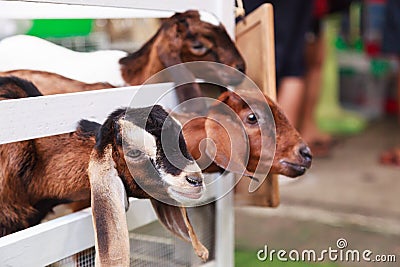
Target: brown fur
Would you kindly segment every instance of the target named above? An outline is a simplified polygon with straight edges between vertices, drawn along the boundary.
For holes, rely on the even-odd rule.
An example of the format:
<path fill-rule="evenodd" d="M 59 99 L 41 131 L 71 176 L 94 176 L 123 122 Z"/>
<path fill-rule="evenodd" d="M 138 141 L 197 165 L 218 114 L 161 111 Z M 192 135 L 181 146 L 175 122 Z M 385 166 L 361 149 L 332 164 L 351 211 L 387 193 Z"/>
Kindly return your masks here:
<path fill-rule="evenodd" d="M 86 171 L 90 152 L 95 143 L 94 138 L 82 138 L 78 132 L 70 134 L 66 134 L 26 141 L 0 145 L 0 166 L 1 174 L 0 199 L 0 236 L 20 230 L 39 223 L 43 218 L 55 205 L 90 198 L 90 187 Z M 76 155 L 80 155 L 79 161 L 76 160 Z"/>
<path fill-rule="evenodd" d="M 177 13 L 171 17 L 165 20 L 157 33 L 138 51 L 120 60 L 122 75 L 124 79 L 128 84 L 135 85 L 144 83 L 149 77 L 167 67 L 184 62 L 199 61 L 208 61 L 221 63 L 227 65 L 244 72 L 245 70 L 245 65 L 244 61 L 233 42 L 222 25 L 217 26 L 201 21 L 198 11 L 189 10 L 183 13 Z M 192 49 L 193 45 L 199 43 L 208 48 L 207 52 L 203 54 L 198 54 Z M 230 84 L 235 84 L 241 81 L 241 77 L 238 77 L 236 73 L 231 73 L 231 80 L 223 82 Z"/>
<path fill-rule="evenodd" d="M 15 76 L 23 79 L 28 80 L 34 84 L 40 91 L 43 95 L 47 95 L 68 93 L 84 91 L 95 90 L 109 88 L 114 88 L 111 84 L 101 82 L 89 84 L 81 82 L 76 80 L 70 79 L 60 75 L 53 73 L 43 71 L 29 70 L 11 70 L 13 71 L 0 72 L 0 76 L 5 77 L 11 76 Z"/>

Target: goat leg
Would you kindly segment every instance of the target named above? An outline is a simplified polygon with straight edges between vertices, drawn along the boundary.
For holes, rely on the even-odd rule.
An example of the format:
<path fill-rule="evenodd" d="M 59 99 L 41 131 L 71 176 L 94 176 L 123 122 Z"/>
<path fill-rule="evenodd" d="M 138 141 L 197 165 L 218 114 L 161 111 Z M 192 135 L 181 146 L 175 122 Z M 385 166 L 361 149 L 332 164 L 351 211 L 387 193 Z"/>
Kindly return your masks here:
<path fill-rule="evenodd" d="M 208 260 L 209 253 L 207 249 L 202 244 L 198 239 L 194 231 L 187 214 L 186 208 L 169 205 L 151 198 L 152 206 L 158 217 L 163 226 L 173 233 L 173 234 L 186 241 L 192 243 L 192 246 L 196 254 L 204 261 Z"/>
<path fill-rule="evenodd" d="M 204 262 L 207 261 L 207 260 L 209 256 L 209 252 L 207 248 L 200 242 L 195 233 L 188 217 L 186 208 L 184 207 L 180 207 L 180 210 L 182 215 L 189 234 L 191 240 L 192 246 L 195 252 Z"/>

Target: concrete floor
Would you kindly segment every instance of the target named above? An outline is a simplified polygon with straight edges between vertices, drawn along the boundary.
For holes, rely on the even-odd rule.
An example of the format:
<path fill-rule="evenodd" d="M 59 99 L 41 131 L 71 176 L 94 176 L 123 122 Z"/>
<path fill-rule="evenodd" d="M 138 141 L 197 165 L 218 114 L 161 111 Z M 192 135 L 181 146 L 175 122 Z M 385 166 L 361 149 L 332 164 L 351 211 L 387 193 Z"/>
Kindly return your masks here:
<path fill-rule="evenodd" d="M 335 249 L 337 239 L 344 238 L 348 241 L 348 248 L 369 249 L 378 254 L 397 254 L 397 263 L 387 263 L 379 265 L 375 263 L 340 263 L 340 265 L 361 266 L 400 266 L 400 167 L 390 167 L 379 164 L 378 157 L 383 150 L 400 144 L 400 126 L 392 119 L 384 119 L 371 123 L 367 130 L 356 136 L 340 138 L 340 144 L 335 148 L 331 157 L 320 159 L 315 159 L 312 167 L 306 175 L 296 180 L 282 179 L 281 188 L 281 205 L 275 209 L 270 209 L 250 207 L 236 207 L 236 247 L 243 249 L 251 249 L 255 251 L 262 248 L 267 243 L 269 247 L 277 249 L 281 248 L 326 249 L 331 246 Z"/>

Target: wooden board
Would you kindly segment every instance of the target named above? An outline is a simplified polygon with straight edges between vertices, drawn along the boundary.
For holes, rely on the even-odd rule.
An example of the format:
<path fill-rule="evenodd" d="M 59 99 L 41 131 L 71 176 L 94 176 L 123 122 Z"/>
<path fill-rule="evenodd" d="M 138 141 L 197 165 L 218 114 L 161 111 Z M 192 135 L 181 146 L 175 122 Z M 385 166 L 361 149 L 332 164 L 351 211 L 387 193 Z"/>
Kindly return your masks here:
<path fill-rule="evenodd" d="M 274 31 L 273 8 L 271 4 L 264 4 L 258 8 L 247 16 L 236 25 L 236 43 L 238 48 L 246 62 L 246 73 L 257 85 L 262 91 L 276 101 L 276 87 L 275 64 L 274 35 Z M 241 179 L 235 190 L 235 203 L 238 205 L 251 205 L 269 207 L 274 207 L 278 206 L 280 201 L 278 179 L 277 175 L 269 175 L 259 189 L 253 193 L 248 193 L 249 183 L 249 179 Z"/>

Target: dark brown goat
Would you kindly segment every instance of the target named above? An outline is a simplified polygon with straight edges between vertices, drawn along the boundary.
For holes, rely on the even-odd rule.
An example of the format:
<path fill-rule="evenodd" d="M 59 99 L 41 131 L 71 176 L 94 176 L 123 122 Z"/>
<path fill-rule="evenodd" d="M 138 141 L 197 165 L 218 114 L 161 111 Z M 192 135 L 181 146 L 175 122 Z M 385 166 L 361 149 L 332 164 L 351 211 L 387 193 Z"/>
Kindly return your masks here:
<path fill-rule="evenodd" d="M 101 218 L 108 218 L 109 213 L 100 211 L 99 207 L 109 208 L 103 194 L 104 190 L 111 193 L 101 185 L 107 173 L 101 173 L 107 169 L 113 169 L 118 179 L 107 180 L 108 185 L 120 188 L 119 192 L 124 191 L 128 197 L 150 198 L 158 214 L 162 214 L 164 209 L 169 210 L 169 205 L 152 198 L 153 194 L 160 197 L 162 202 L 169 198 L 176 203 L 184 202 L 192 198 L 196 199 L 201 196 L 203 189 L 203 179 L 199 168 L 187 152 L 180 126 L 173 119 L 164 130 L 179 138 L 179 147 L 183 154 L 186 164 L 183 170 L 175 168 L 167 159 L 160 161 L 165 153 L 164 148 L 159 145 L 161 137 L 161 128 L 169 115 L 159 106 L 145 108 L 131 109 L 128 112 L 130 120 L 124 120 L 125 109 L 120 109 L 112 113 L 103 125 L 87 121 L 81 121 L 76 132 L 31 140 L 0 145 L 0 237 L 39 223 L 55 205 L 89 199 L 92 183 L 92 197 L 94 201 L 94 217 L 97 222 Z M 12 77 L 0 78 L 0 95 L 3 100 L 41 95 L 31 83 Z M 186 214 L 182 210 L 182 216 L 187 219 L 181 227 L 180 236 L 185 238 L 185 233 L 189 233 L 186 239 L 192 242 L 196 252 L 205 261 L 208 256 L 208 251 L 196 238 Z M 112 237 L 103 242 L 108 234 L 114 234 L 113 230 L 98 227 L 96 229 L 103 239 L 98 244 L 106 256 L 117 248 L 111 246 Z M 155 190 L 151 196 L 138 186 L 137 179 L 150 185 Z M 125 158 L 122 150 L 122 140 L 127 144 L 128 150 Z M 100 163 L 107 155 L 112 159 L 113 163 Z M 146 140 L 146 144 L 154 144 L 150 147 L 143 145 L 143 140 L 134 136 L 141 136 Z M 114 197 L 109 196 L 109 201 L 116 201 Z M 88 172 L 88 164 L 91 178 L 89 183 Z M 88 160 L 92 152 L 92 161 Z"/>
<path fill-rule="evenodd" d="M 183 62 L 200 61 L 208 61 L 220 63 L 231 67 L 241 72 L 245 72 L 245 63 L 234 43 L 230 38 L 222 24 L 216 25 L 203 21 L 201 15 L 198 11 L 190 10 L 183 13 L 178 13 L 164 20 L 158 32 L 136 52 L 129 54 L 122 51 L 99 51 L 88 53 L 81 53 L 72 51 L 35 37 L 29 36 L 15 36 L 6 38 L 0 42 L 0 71 L 4 72 L 12 70 L 34 70 L 55 73 L 71 79 L 88 83 L 107 82 L 114 86 L 137 85 L 142 84 L 153 75 L 166 68 Z M 37 72 L 13 71 L 12 75 L 27 79 L 34 83 L 40 91 L 47 95 L 74 91 L 73 85 L 71 91 L 66 87 L 54 86 L 55 82 L 60 82 L 60 77 L 51 78 L 49 74 Z M 243 76 L 228 68 L 222 69 L 214 69 L 216 65 L 211 65 L 202 71 L 208 74 L 207 78 L 225 85 L 234 85 L 242 82 Z M 203 95 L 197 83 L 189 86 L 183 85 L 177 88 L 177 94 L 180 102 L 195 97 Z M 193 77 L 191 71 L 183 67 L 178 77 Z M 95 84 L 91 86 L 82 86 L 80 90 L 91 90 L 98 89 Z M 201 110 L 205 107 L 200 105 L 194 109 Z M 14 55 L 13 51 L 19 52 Z"/>

